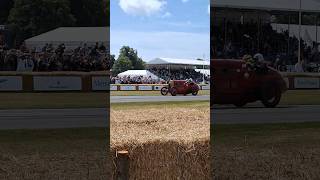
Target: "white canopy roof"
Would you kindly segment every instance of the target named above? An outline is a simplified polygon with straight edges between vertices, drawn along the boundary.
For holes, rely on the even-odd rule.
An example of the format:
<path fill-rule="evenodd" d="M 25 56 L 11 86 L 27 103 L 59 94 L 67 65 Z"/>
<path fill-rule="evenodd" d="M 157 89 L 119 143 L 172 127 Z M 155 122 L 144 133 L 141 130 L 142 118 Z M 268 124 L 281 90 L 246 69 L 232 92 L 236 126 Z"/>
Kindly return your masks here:
<path fill-rule="evenodd" d="M 205 75 L 210 76 L 210 69 L 195 69 L 196 72 L 200 72 L 200 73 Z"/>
<path fill-rule="evenodd" d="M 109 41 L 109 27 L 61 27 L 56 29 L 25 40 L 27 47 L 34 47 L 43 46 L 47 43 L 51 43 L 55 46 L 61 43 L 66 43 L 64 44 L 68 47 L 66 48 L 71 47 L 79 46 L 80 43 L 86 43 L 89 45 L 97 43 L 95 42 L 104 43 L 104 45 L 108 47 Z"/>
<path fill-rule="evenodd" d="M 183 59 L 167 58 L 156 58 L 152 60 L 148 62 L 147 61 L 147 65 L 164 65 L 168 64 L 183 65 L 203 65 L 207 66 L 211 64 L 210 63 L 209 61 L 204 61 L 189 59 Z"/>
<path fill-rule="evenodd" d="M 160 78 L 149 71 L 147 70 L 128 70 L 126 71 L 119 74 L 118 73 L 118 77 L 124 77 L 130 76 L 132 77 L 137 76 L 150 77 L 150 75 L 152 79 L 154 79 L 158 80 Z"/>
<path fill-rule="evenodd" d="M 236 8 L 251 9 L 269 10 L 290 11 L 299 11 L 300 2 L 300 0 L 245 0 L 247 1 L 235 0 L 211 0 L 211 6 L 214 7 Z M 320 0 L 302 0 L 301 1 L 302 1 L 302 8 L 301 6 L 302 11 L 307 12 L 320 12 Z"/>

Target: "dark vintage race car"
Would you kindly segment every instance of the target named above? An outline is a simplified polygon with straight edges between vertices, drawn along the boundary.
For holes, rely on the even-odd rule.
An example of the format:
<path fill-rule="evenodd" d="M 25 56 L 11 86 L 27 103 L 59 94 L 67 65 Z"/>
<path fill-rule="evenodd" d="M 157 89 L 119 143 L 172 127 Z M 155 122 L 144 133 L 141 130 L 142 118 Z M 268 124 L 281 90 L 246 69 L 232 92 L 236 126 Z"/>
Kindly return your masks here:
<path fill-rule="evenodd" d="M 213 77 L 211 85 L 211 108 L 213 104 L 233 104 L 238 107 L 242 107 L 248 103 L 257 101 L 261 101 L 265 107 L 269 107 L 271 108 L 277 106 L 281 98 L 282 93 L 284 93 L 287 89 L 286 83 L 280 73 L 279 73 L 274 69 L 266 65 L 261 67 L 252 67 L 248 65 L 245 61 L 239 60 L 211 60 L 211 72 L 213 73 Z"/>
<path fill-rule="evenodd" d="M 185 80 L 170 80 L 167 86 L 161 88 L 161 94 L 163 95 L 167 95 L 169 92 L 172 96 L 176 96 L 178 94 L 186 95 L 191 93 L 191 94 L 195 96 L 197 95 L 199 90 L 199 86 L 195 83 L 193 82 L 189 82 Z"/>

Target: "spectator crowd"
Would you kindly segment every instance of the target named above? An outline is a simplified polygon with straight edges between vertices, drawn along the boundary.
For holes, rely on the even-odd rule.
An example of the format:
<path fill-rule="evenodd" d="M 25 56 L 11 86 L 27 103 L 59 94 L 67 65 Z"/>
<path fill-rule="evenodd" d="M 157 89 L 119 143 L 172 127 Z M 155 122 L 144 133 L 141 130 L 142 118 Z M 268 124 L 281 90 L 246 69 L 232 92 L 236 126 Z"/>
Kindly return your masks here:
<path fill-rule="evenodd" d="M 112 77 L 111 79 L 111 83 L 114 84 L 161 84 L 166 82 L 160 79 L 153 79 L 150 75 L 149 77 L 141 76 L 136 76 L 130 75 L 132 76 L 128 76 L 118 77 L 120 76 Z"/>
<path fill-rule="evenodd" d="M 22 44 L 19 49 L 9 49 L 5 46 L 0 46 L 0 71 L 67 71 L 101 71 L 110 69 L 110 57 L 104 45 L 97 43 L 93 46 L 89 46 L 85 43 L 81 45 L 74 49 L 67 49 L 63 43 L 54 48 L 52 44 L 46 44 L 41 50 L 33 49 L 28 49 L 25 44 Z"/>
<path fill-rule="evenodd" d="M 303 67 L 302 71 L 309 72 L 318 72 L 320 67 L 320 59 L 319 44 L 315 42 L 307 42 L 303 40 L 300 41 L 301 45 L 301 62 L 298 62 L 298 56 L 299 39 L 294 36 L 290 36 L 288 31 L 279 32 L 274 29 L 271 24 L 262 24 L 258 31 L 258 26 L 256 22 L 240 23 L 227 22 L 225 26 L 227 29 L 221 27 L 216 25 L 213 28 L 214 35 L 212 37 L 212 50 L 213 58 L 218 59 L 241 59 L 244 55 L 248 54 L 253 56 L 258 53 L 263 55 L 268 64 L 282 71 L 293 71 L 287 68 L 290 67 L 294 67 L 298 65 Z"/>
<path fill-rule="evenodd" d="M 210 81 L 210 76 L 206 75 L 203 76 L 203 74 L 199 72 L 197 72 L 193 69 L 170 69 L 170 70 L 166 68 L 153 68 L 148 70 L 150 71 L 150 72 L 156 75 L 162 79 L 167 80 L 181 80 L 190 79 L 190 78 L 194 81 L 198 83 L 203 82 L 203 77 L 205 82 L 205 83 Z"/>
<path fill-rule="evenodd" d="M 165 68 L 151 68 L 153 69 L 148 69 L 149 71 L 158 77 L 158 79 L 155 79 L 150 76 L 148 77 L 143 76 L 139 75 L 117 76 L 111 78 L 111 83 L 116 84 L 163 84 L 170 80 L 184 80 L 189 79 L 191 78 L 194 82 L 198 83 L 202 83 L 204 77 L 205 82 L 203 82 L 209 84 L 210 80 L 210 76 L 201 74 L 200 72 L 197 72 L 193 69 L 173 70 L 169 70 Z"/>

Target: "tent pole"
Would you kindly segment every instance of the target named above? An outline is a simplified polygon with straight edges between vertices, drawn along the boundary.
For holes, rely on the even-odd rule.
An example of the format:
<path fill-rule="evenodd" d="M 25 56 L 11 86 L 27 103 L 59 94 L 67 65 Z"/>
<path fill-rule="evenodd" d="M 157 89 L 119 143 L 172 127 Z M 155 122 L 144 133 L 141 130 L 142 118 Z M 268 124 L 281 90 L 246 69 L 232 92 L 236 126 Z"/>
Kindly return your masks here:
<path fill-rule="evenodd" d="M 261 14 L 259 12 L 255 12 L 258 14 L 258 34 L 257 47 L 256 46 L 257 50 L 255 51 L 258 51 L 253 53 L 258 53 L 259 52 L 260 54 L 260 42 L 261 28 Z"/>
<path fill-rule="evenodd" d="M 316 24 L 315 22 L 316 28 L 316 45 L 318 42 L 318 16 L 316 14 Z"/>
<path fill-rule="evenodd" d="M 203 59 L 203 74 L 202 72 L 203 78 L 203 84 L 205 81 L 204 68 L 205 68 L 204 65 L 205 58 L 205 54 L 202 56 L 204 56 Z"/>
<path fill-rule="evenodd" d="M 299 47 L 298 52 L 298 60 L 299 64 L 301 60 L 301 18 L 302 14 L 301 10 L 302 12 L 301 5 L 302 0 L 299 0 L 299 44 L 298 49 Z"/>
<path fill-rule="evenodd" d="M 224 50 L 225 50 L 227 39 L 226 41 L 227 35 L 227 27 L 226 18 L 224 18 Z"/>
<path fill-rule="evenodd" d="M 289 17 L 288 28 L 288 39 L 287 44 L 288 42 L 287 49 L 288 56 L 290 53 L 290 32 L 291 18 L 290 13 L 289 15 L 288 19 Z"/>
<path fill-rule="evenodd" d="M 169 63 L 169 77 L 171 80 L 171 65 Z"/>

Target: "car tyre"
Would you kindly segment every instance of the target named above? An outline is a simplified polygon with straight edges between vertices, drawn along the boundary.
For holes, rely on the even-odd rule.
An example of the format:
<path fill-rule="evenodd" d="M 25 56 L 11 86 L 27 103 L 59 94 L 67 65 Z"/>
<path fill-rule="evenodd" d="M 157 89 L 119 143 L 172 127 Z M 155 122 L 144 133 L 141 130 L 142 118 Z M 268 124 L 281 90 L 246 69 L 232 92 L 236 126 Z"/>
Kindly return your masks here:
<path fill-rule="evenodd" d="M 242 101 L 240 102 L 234 103 L 235 106 L 239 108 L 240 108 L 246 105 L 248 103 L 244 101 Z"/>
<path fill-rule="evenodd" d="M 171 88 L 171 90 L 170 91 L 172 96 L 176 96 L 177 94 L 177 89 L 175 88 Z"/>
<path fill-rule="evenodd" d="M 162 87 L 161 90 L 160 90 L 162 95 L 165 96 L 168 94 L 168 90 L 169 91 L 167 87 Z"/>
<path fill-rule="evenodd" d="M 281 92 L 280 88 L 273 84 L 269 84 L 271 85 L 265 85 L 261 90 L 261 101 L 264 106 L 268 108 L 272 108 L 276 107 L 279 103 L 281 98 Z"/>
<path fill-rule="evenodd" d="M 198 92 L 199 91 L 193 91 L 192 94 L 193 96 L 197 96 Z"/>

